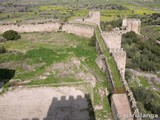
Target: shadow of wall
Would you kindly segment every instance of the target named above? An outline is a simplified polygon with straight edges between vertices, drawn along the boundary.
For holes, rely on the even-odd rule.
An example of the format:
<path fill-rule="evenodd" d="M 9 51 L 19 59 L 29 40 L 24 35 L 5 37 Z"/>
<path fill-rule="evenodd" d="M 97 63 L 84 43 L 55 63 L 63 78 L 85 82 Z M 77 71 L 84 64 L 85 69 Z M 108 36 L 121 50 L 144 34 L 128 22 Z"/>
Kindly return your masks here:
<path fill-rule="evenodd" d="M 52 102 L 50 106 L 49 107 L 47 115 L 43 120 L 95 120 L 95 116 L 94 111 L 91 100 L 89 95 L 88 94 L 84 96 L 75 96 L 77 97 L 71 96 L 67 97 L 65 96 L 61 96 L 61 98 L 59 99 L 55 97 L 52 100 Z M 33 118 L 31 119 L 33 120 L 41 120 L 37 117 Z M 24 119 L 21 120 L 31 120 L 26 118 Z"/>

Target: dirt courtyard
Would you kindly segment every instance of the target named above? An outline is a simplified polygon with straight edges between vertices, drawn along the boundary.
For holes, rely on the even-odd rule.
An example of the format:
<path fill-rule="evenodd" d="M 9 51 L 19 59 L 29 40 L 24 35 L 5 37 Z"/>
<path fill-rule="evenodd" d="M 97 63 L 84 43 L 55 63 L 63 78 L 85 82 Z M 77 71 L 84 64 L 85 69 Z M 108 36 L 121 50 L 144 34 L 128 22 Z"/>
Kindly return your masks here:
<path fill-rule="evenodd" d="M 0 96 L 0 120 L 87 120 L 89 119 L 88 104 L 83 92 L 73 87 L 56 87 L 58 88 L 50 87 L 39 87 L 35 88 L 18 88 L 14 90 L 8 92 Z"/>

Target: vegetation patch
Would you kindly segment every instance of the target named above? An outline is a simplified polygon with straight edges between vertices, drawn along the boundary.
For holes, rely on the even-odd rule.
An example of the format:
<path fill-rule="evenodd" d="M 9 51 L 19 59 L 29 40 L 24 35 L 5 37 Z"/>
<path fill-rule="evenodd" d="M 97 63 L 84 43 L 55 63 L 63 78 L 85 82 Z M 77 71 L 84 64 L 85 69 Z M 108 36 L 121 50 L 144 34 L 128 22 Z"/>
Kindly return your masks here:
<path fill-rule="evenodd" d="M 145 77 L 139 76 L 138 77 L 138 78 L 141 82 L 143 85 L 143 87 L 150 87 L 150 85 Z"/>
<path fill-rule="evenodd" d="M 129 68 L 138 69 L 138 68 L 144 71 L 148 71 L 152 72 L 159 71 L 160 65 L 160 55 L 158 51 L 160 51 L 160 47 L 159 46 L 156 42 L 157 41 L 150 39 L 146 40 L 142 40 L 144 39 L 138 37 L 134 32 L 129 32 L 123 35 L 122 46 L 127 53 L 127 67 Z"/>
<path fill-rule="evenodd" d="M 7 40 L 17 40 L 21 38 L 21 37 L 18 32 L 13 30 L 8 30 L 10 31 L 7 31 L 3 33 L 3 37 Z"/>

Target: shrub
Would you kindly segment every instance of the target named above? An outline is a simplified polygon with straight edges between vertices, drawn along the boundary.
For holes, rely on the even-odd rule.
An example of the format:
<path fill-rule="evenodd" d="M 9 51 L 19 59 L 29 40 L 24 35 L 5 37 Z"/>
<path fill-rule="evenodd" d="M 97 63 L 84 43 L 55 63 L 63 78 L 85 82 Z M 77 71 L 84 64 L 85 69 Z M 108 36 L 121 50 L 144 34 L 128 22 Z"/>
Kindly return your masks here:
<path fill-rule="evenodd" d="M 137 101 L 141 103 L 141 106 L 138 107 L 144 107 L 147 111 L 151 111 L 152 114 L 158 114 L 160 117 L 160 108 L 159 110 L 160 106 L 160 102 L 159 104 L 160 99 L 157 93 L 156 94 L 153 90 L 140 87 L 136 88 L 132 88 L 133 93 Z"/>
<path fill-rule="evenodd" d="M 92 47 L 96 46 L 96 37 L 95 36 L 96 35 L 92 36 L 89 42 L 89 46 L 94 46 Z"/>
<path fill-rule="evenodd" d="M 0 54 L 3 53 L 5 53 L 7 51 L 4 46 L 0 46 Z"/>
<path fill-rule="evenodd" d="M 18 32 L 13 30 L 8 30 L 10 31 L 7 31 L 3 33 L 3 37 L 7 40 L 16 40 L 21 38 L 21 37 Z"/>

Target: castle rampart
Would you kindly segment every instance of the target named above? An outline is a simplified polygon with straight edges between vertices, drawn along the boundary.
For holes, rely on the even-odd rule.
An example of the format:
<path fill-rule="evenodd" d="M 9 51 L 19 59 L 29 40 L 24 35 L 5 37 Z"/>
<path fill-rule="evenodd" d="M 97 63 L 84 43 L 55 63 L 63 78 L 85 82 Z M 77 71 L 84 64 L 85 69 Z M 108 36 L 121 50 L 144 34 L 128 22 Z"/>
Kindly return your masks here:
<path fill-rule="evenodd" d="M 102 32 L 102 35 L 104 40 L 106 44 L 109 49 L 115 48 L 120 49 L 121 48 L 121 44 L 122 34 L 121 34 L 118 32 Z"/>
<path fill-rule="evenodd" d="M 79 23 L 83 24 L 96 25 L 100 25 L 100 12 L 98 11 L 90 11 L 88 17 L 86 18 L 79 18 L 74 20 L 68 21 L 71 23 Z"/>
<path fill-rule="evenodd" d="M 21 33 L 26 32 L 45 32 L 58 31 L 60 26 L 60 23 L 56 23 L 48 22 L 50 23 L 40 24 L 25 24 L 19 25 L 15 24 L 1 25 L 0 26 L 0 33 L 2 33 L 8 30 L 16 30 L 16 31 Z"/>
<path fill-rule="evenodd" d="M 77 35 L 80 36 L 88 37 L 89 38 L 93 36 L 94 34 L 94 28 L 90 26 L 86 26 L 77 24 L 64 24 L 62 27 L 62 31 L 64 31 L 68 33 L 72 33 Z"/>

